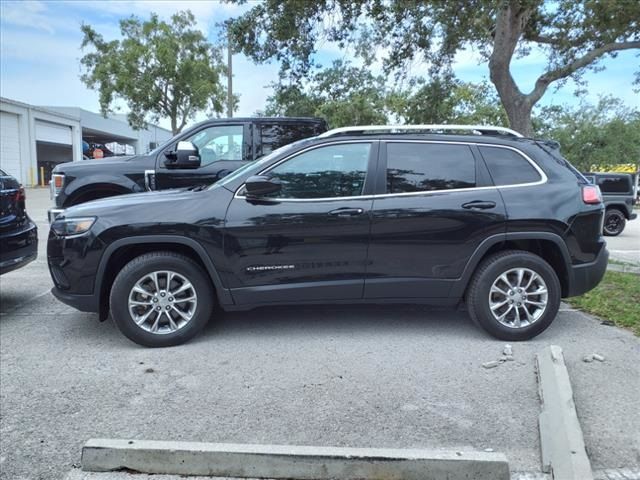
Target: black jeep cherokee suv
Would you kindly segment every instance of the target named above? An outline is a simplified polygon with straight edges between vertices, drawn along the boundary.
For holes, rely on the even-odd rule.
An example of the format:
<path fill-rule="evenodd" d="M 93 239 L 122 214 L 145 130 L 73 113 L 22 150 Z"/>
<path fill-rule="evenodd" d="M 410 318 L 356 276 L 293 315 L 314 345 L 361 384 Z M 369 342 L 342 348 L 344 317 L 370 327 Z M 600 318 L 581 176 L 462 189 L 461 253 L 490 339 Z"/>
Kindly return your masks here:
<path fill-rule="evenodd" d="M 115 156 L 103 159 L 63 163 L 54 168 L 51 180 L 51 192 L 56 206 L 49 211 L 50 222 L 66 208 L 88 201 L 123 194 L 211 184 L 232 171 L 284 145 L 325 132 L 327 125 L 325 119 L 300 117 L 257 117 L 251 118 L 211 119 L 197 124 L 174 137 L 146 155 L 126 156 Z M 180 141 L 191 141 L 199 150 L 199 161 L 187 157 L 179 158 L 176 153 Z"/>
<path fill-rule="evenodd" d="M 260 160 L 237 170 L 209 188 L 144 193 L 95 201 L 67 209 L 51 226 L 48 244 L 48 260 L 56 298 L 83 311 L 98 312 L 103 320 L 110 312 L 120 330 L 133 341 L 149 347 L 181 344 L 196 335 L 211 318 L 216 304 L 227 310 L 242 310 L 264 305 L 314 303 L 420 303 L 455 306 L 464 301 L 471 317 L 497 339 L 526 340 L 544 331 L 556 316 L 561 298 L 583 294 L 598 284 L 606 268 L 608 253 L 601 233 L 604 211 L 598 187 L 590 184 L 548 143 L 522 138 L 504 129 L 474 127 L 471 134 L 432 133 L 430 126 L 412 127 L 364 127 L 339 129 L 283 147 Z M 197 156 L 191 145 L 181 145 L 178 155 Z"/>

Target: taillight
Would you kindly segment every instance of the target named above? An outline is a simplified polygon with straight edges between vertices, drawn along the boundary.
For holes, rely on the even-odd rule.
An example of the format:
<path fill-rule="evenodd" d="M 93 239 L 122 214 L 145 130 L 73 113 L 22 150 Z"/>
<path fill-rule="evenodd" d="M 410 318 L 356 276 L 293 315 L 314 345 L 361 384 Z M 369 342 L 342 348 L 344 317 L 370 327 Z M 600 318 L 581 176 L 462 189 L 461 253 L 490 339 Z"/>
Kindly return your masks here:
<path fill-rule="evenodd" d="M 582 199 L 585 204 L 597 204 L 602 203 L 602 198 L 600 190 L 598 186 L 594 185 L 582 185 Z"/>
<path fill-rule="evenodd" d="M 25 202 L 26 198 L 25 188 L 22 186 L 21 185 L 18 191 L 16 200 L 19 202 Z"/>

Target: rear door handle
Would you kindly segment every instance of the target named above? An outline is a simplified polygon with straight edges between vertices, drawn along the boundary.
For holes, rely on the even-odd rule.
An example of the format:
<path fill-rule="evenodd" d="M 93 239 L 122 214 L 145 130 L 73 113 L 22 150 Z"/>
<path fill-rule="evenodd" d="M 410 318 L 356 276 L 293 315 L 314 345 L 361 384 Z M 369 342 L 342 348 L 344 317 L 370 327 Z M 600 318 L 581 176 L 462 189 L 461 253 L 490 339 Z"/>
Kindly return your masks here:
<path fill-rule="evenodd" d="M 329 215 L 343 217 L 354 216 L 361 215 L 365 211 L 361 208 L 350 208 L 342 207 L 344 208 L 339 208 L 328 212 Z"/>
<path fill-rule="evenodd" d="M 473 201 L 466 203 L 462 204 L 462 208 L 469 209 L 491 209 L 496 207 L 496 203 L 491 201 L 482 201 L 476 200 L 478 201 Z"/>

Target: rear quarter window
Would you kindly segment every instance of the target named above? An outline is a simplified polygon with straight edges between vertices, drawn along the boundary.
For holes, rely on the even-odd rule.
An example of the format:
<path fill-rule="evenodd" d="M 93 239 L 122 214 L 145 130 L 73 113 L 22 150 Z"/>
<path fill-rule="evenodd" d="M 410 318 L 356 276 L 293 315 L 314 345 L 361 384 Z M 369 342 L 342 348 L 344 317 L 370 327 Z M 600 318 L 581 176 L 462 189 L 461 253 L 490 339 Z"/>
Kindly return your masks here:
<path fill-rule="evenodd" d="M 538 171 L 533 167 L 529 161 L 516 151 L 505 148 L 480 146 L 479 149 L 489 170 L 491 176 L 496 186 L 505 186 L 532 183 L 540 181 L 541 177 Z"/>

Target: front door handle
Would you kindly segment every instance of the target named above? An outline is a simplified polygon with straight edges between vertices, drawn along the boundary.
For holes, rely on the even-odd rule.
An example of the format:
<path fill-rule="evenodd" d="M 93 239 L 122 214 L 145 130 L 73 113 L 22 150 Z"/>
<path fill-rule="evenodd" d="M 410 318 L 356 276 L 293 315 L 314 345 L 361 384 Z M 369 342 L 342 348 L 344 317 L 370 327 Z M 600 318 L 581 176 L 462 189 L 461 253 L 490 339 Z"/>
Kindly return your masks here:
<path fill-rule="evenodd" d="M 342 208 L 338 208 L 327 213 L 332 216 L 347 217 L 361 215 L 365 211 L 361 208 L 348 208 L 344 207 Z"/>
<path fill-rule="evenodd" d="M 469 209 L 491 209 L 496 207 L 496 203 L 492 201 L 484 201 L 476 200 L 478 201 L 473 201 L 466 203 L 462 204 L 462 208 Z"/>

